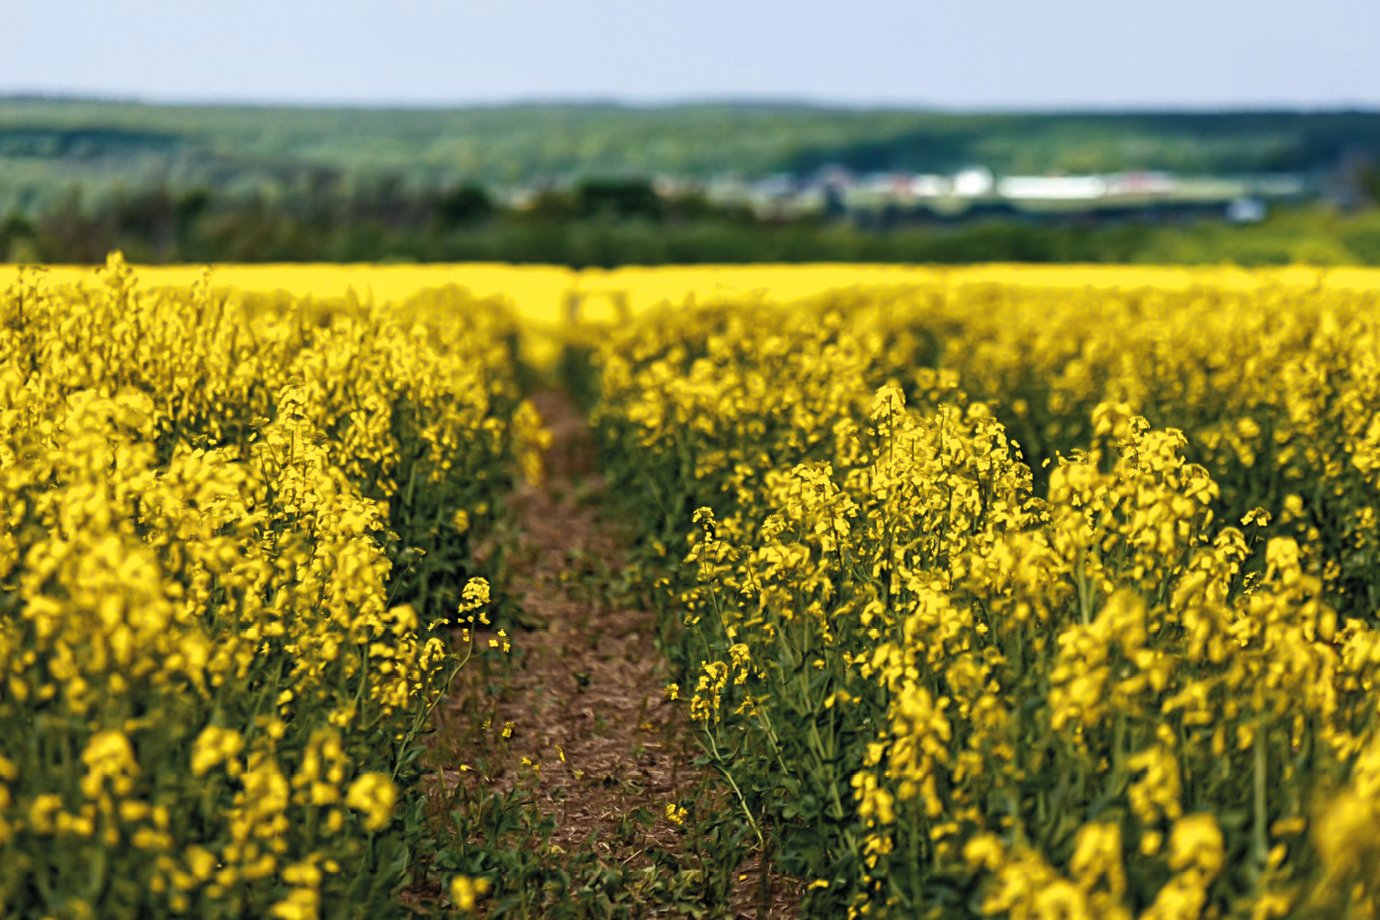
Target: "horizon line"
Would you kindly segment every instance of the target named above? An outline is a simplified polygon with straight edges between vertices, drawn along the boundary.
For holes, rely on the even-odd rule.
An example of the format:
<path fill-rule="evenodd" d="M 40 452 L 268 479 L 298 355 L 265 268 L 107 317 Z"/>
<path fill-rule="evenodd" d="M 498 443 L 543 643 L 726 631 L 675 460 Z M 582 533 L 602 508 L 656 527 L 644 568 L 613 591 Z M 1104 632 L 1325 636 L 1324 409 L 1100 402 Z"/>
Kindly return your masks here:
<path fill-rule="evenodd" d="M 47 90 L 20 87 L 0 89 L 0 103 L 46 102 L 98 104 L 158 108 L 226 108 L 280 110 L 330 110 L 435 112 L 514 108 L 606 108 L 649 111 L 682 108 L 713 107 L 744 108 L 785 108 L 842 112 L 886 112 L 951 115 L 1174 114 L 1380 114 L 1380 101 L 1341 100 L 1311 103 L 1218 101 L 1189 102 L 1079 103 L 990 103 L 961 105 L 919 100 L 912 102 L 827 99 L 823 97 L 759 94 L 670 95 L 654 99 L 599 94 L 529 95 L 464 101 L 450 100 L 255 99 L 226 96 L 185 97 L 157 96 L 78 90 Z"/>

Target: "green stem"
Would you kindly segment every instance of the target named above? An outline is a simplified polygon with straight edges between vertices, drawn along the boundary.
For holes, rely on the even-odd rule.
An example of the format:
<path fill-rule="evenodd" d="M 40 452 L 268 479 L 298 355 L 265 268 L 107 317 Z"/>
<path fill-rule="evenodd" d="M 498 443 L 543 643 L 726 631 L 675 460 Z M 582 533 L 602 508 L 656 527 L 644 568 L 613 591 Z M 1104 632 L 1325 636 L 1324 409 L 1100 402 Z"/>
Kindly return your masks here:
<path fill-rule="evenodd" d="M 1252 844 L 1253 854 L 1259 864 L 1264 865 L 1268 857 L 1267 816 L 1267 736 L 1265 723 L 1263 719 L 1258 724 L 1254 742 L 1253 775 L 1253 815 Z"/>
<path fill-rule="evenodd" d="M 705 735 L 714 765 L 723 775 L 736 795 L 742 810 L 758 841 L 759 845 L 765 853 L 765 840 L 758 824 L 751 812 L 744 795 L 728 769 L 724 764 L 712 735 L 706 730 Z"/>

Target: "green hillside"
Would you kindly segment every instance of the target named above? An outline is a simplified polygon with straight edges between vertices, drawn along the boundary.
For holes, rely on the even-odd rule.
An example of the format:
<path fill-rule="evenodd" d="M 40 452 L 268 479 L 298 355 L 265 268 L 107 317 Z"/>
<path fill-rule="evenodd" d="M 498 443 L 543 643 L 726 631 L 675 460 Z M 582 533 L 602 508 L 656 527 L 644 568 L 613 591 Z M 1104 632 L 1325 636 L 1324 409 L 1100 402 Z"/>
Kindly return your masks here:
<path fill-rule="evenodd" d="M 692 177 L 800 172 L 835 163 L 864 171 L 895 169 L 946 171 L 979 162 L 998 172 L 1038 173 L 1148 169 L 1217 173 L 1331 170 L 1345 160 L 1380 155 L 1380 112 L 1293 113 L 975 114 L 757 104 L 701 104 L 652 107 L 605 105 L 521 105 L 456 109 L 382 109 L 191 106 L 12 98 L 0 100 L 0 213 L 45 211 L 79 185 L 89 206 L 121 189 L 210 187 L 222 192 L 294 195 L 337 184 L 346 189 L 383 183 L 418 191 L 469 182 L 510 184 L 593 175 L 663 174 Z"/>

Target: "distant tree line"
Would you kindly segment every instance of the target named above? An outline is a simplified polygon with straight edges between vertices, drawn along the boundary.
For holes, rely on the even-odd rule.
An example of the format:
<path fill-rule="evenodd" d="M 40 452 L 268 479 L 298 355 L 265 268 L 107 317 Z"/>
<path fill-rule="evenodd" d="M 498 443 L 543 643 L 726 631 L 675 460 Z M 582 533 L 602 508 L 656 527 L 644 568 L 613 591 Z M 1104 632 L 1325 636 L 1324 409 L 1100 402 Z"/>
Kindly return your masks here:
<path fill-rule="evenodd" d="M 90 207 L 76 193 L 36 216 L 0 217 L 0 259 L 13 262 L 98 263 L 115 247 L 139 262 L 388 261 L 497 261 L 594 266 L 628 264 L 841 261 L 953 263 L 983 261 L 1066 262 L 1234 262 L 1251 265 L 1295 262 L 1380 264 L 1380 215 L 1373 210 L 1344 216 L 1317 208 L 1282 213 L 1259 225 L 1238 228 L 1213 219 L 1167 226 L 1150 222 L 1029 224 L 1011 220 L 988 220 L 950 226 L 906 226 L 879 232 L 813 218 L 778 221 L 759 220 L 746 208 L 721 208 L 696 195 L 664 196 L 644 180 L 590 180 L 538 193 L 520 209 L 503 207 L 479 185 L 460 185 L 436 191 L 413 191 L 397 181 L 382 181 L 346 191 L 332 182 L 277 198 L 261 192 L 238 196 L 201 189 L 158 189 L 113 195 Z"/>
<path fill-rule="evenodd" d="M 290 189 L 305 176 L 333 172 L 347 185 L 385 174 L 404 175 L 413 186 L 442 187 L 471 180 L 502 186 L 529 185 L 549 177 L 662 175 L 703 179 L 719 176 L 807 175 L 822 168 L 842 167 L 860 173 L 899 171 L 948 173 L 979 164 L 1002 176 L 1150 170 L 1217 175 L 1287 173 L 1317 177 L 1334 173 L 1350 162 L 1380 158 L 1380 111 L 1337 111 L 974 113 L 750 103 L 713 103 L 661 106 L 590 104 L 483 106 L 454 109 L 160 105 L 0 96 L 0 200 L 34 214 L 49 207 L 74 180 L 91 189 L 172 181 L 186 187 Z"/>

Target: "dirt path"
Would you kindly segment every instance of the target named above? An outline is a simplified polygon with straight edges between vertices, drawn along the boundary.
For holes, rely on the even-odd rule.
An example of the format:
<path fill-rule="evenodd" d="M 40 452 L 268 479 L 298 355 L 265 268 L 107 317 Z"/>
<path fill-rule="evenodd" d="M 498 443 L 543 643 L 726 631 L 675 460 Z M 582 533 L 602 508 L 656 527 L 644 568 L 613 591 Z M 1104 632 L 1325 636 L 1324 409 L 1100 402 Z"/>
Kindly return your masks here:
<path fill-rule="evenodd" d="M 508 709 L 515 725 L 514 750 L 531 749 L 543 764 L 543 805 L 559 818 L 553 842 L 569 850 L 597 831 L 596 847 L 611 856 L 618 823 L 640 806 L 664 818 L 665 805 L 700 779 L 692 765 L 693 743 L 678 730 L 682 718 L 661 692 L 666 680 L 655 644 L 653 614 L 623 608 L 590 591 L 606 571 L 617 572 L 620 563 L 618 543 L 578 496 L 577 488 L 598 488 L 591 480 L 589 434 L 563 394 L 544 392 L 536 402 L 553 437 L 543 487 L 521 489 L 514 504 L 523 538 L 515 566 L 521 573 L 512 586 L 523 610 L 545 622 L 545 627 L 520 634 L 523 664 L 513 683 Z M 675 828 L 663 819 L 648 830 L 649 844 L 674 848 Z"/>
<path fill-rule="evenodd" d="M 734 889 L 726 903 L 697 905 L 705 916 L 793 917 L 797 890 L 777 878 L 762 879 L 756 855 L 733 868 L 711 866 L 691 826 L 734 806 L 715 777 L 693 763 L 699 751 L 682 711 L 664 697 L 665 665 L 654 643 L 655 615 L 610 596 L 624 564 L 618 536 L 595 512 L 601 483 L 594 473 L 590 433 L 565 394 L 548 390 L 534 399 L 553 438 L 543 486 L 521 488 L 512 501 L 519 533 L 510 589 L 538 628 L 519 630 L 513 638 L 517 663 L 495 708 L 493 725 L 511 724 L 506 775 L 488 776 L 488 782 L 517 783 L 525 770 L 536 807 L 556 821 L 550 839 L 557 853 L 585 856 L 638 880 L 639 889 L 628 892 L 634 914 L 690 914 L 694 885 L 709 890 L 714 872 Z M 688 805 L 692 819 L 680 827 L 666 817 L 667 804 Z"/>

